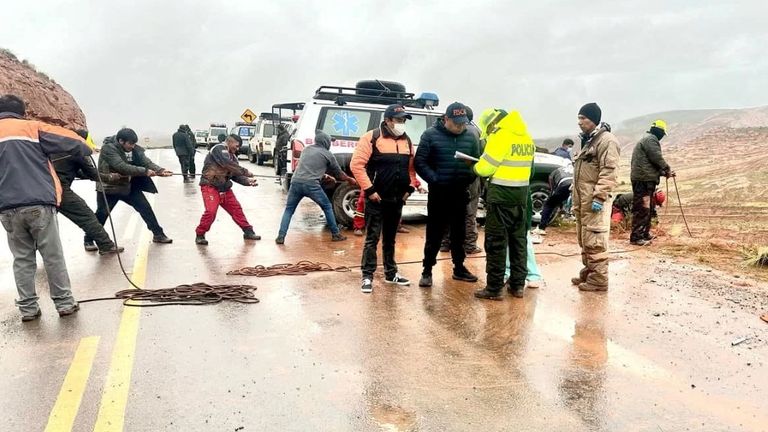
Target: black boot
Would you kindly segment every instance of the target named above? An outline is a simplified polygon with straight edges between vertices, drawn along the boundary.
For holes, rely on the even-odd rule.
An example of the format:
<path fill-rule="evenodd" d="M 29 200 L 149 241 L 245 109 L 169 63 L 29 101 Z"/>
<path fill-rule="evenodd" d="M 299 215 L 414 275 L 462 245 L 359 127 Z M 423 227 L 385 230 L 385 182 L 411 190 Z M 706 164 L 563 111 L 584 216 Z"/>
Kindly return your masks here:
<path fill-rule="evenodd" d="M 169 244 L 173 242 L 173 240 L 169 238 L 164 234 L 159 234 L 161 235 L 155 235 L 153 238 L 153 243 Z"/>
<path fill-rule="evenodd" d="M 453 273 L 453 279 L 456 280 L 474 283 L 478 281 L 478 279 L 475 275 L 468 271 L 464 265 L 460 265 L 455 267 Z"/>
<path fill-rule="evenodd" d="M 198 245 L 208 245 L 208 242 L 204 235 L 197 235 L 195 239 L 195 243 Z"/>
<path fill-rule="evenodd" d="M 432 287 L 433 283 L 431 268 L 427 269 L 426 267 L 423 271 L 422 275 L 419 282 L 419 287 L 426 288 Z"/>
<path fill-rule="evenodd" d="M 487 287 L 483 289 L 475 291 L 474 296 L 479 299 L 484 299 L 500 301 L 502 299 L 501 290 L 491 290 Z"/>
<path fill-rule="evenodd" d="M 522 298 L 524 297 L 525 285 L 507 285 L 507 291 L 513 296 L 517 298 Z"/>
<path fill-rule="evenodd" d="M 255 234 L 253 230 L 251 229 L 246 229 L 242 231 L 244 232 L 243 237 L 246 240 L 261 240 L 261 236 Z"/>

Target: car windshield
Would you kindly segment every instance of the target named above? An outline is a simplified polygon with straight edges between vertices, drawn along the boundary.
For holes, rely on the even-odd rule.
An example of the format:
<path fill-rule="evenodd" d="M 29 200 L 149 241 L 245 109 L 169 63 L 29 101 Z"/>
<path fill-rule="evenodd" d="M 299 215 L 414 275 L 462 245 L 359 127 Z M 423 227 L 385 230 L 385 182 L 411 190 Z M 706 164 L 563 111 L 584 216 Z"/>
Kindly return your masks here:
<path fill-rule="evenodd" d="M 239 132 L 239 136 L 244 137 L 253 137 L 255 133 L 255 129 L 252 127 L 240 127 Z"/>
<path fill-rule="evenodd" d="M 211 136 L 217 136 L 221 134 L 227 134 L 227 130 L 224 128 L 211 128 L 210 135 Z"/>
<path fill-rule="evenodd" d="M 202 132 L 198 132 L 194 135 L 197 137 L 204 137 L 208 134 L 205 132 L 204 132 L 200 131 Z"/>

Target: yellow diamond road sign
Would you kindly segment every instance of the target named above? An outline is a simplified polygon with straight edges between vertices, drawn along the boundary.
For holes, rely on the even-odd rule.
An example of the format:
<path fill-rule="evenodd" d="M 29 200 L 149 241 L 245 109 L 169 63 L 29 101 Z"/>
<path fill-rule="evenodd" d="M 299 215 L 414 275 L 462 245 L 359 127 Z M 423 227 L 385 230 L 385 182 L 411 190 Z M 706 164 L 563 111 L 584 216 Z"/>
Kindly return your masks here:
<path fill-rule="evenodd" d="M 250 109 L 246 109 L 242 115 L 241 116 L 241 117 L 244 121 L 249 123 L 253 122 L 256 118 L 256 114 L 252 111 Z"/>

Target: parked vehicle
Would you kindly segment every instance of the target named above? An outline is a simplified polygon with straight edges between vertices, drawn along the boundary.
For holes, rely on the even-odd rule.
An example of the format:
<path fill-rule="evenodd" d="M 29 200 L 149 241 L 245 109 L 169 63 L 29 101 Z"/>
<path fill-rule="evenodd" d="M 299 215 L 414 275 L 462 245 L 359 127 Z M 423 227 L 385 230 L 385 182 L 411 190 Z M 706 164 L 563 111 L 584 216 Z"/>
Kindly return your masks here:
<path fill-rule="evenodd" d="M 210 123 L 208 134 L 207 142 L 209 147 L 218 144 L 218 135 L 223 134 L 227 135 L 227 127 L 225 123 Z"/>
<path fill-rule="evenodd" d="M 234 127 L 230 131 L 229 133 L 239 136 L 242 140 L 243 144 L 239 148 L 237 155 L 245 155 L 250 161 L 252 158 L 252 153 L 250 145 L 251 139 L 255 136 L 257 125 L 253 123 L 240 122 L 236 122 Z"/>
<path fill-rule="evenodd" d="M 194 135 L 195 133 L 196 147 L 202 146 L 206 146 L 208 142 L 208 131 L 202 130 L 195 130 Z"/>

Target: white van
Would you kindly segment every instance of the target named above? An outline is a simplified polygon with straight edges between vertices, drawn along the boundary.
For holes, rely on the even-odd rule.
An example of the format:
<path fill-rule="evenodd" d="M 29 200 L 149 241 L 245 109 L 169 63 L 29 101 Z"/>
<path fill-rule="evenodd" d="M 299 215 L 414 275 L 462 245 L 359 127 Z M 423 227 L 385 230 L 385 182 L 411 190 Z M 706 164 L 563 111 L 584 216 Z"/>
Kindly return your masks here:
<path fill-rule="evenodd" d="M 254 133 L 249 142 L 250 154 L 249 158 L 251 162 L 261 165 L 274 158 L 274 145 L 277 137 L 276 124 L 273 118 L 273 114 L 268 112 L 262 112 L 254 123 Z"/>
<path fill-rule="evenodd" d="M 425 93 L 418 98 L 412 93 L 407 93 L 401 83 L 373 80 L 357 82 L 356 87 L 323 86 L 318 89 L 312 99 L 306 103 L 291 138 L 287 159 L 284 187 L 289 187 L 291 177 L 297 165 L 301 153 L 305 146 L 313 144 L 316 130 L 321 130 L 336 139 L 331 146 L 331 151 L 336 157 L 342 168 L 350 175 L 349 164 L 354 149 L 360 137 L 368 131 L 378 128 L 383 120 L 383 113 L 387 106 L 396 103 L 404 105 L 413 118 L 406 122 L 406 132 L 413 142 L 415 152 L 422 133 L 434 123 L 443 113 L 434 111 L 439 102 L 435 94 Z M 325 189 L 332 201 L 337 222 L 346 226 L 351 226 L 360 189 L 341 182 Z M 416 192 L 407 202 L 407 205 L 423 207 L 422 213 L 426 212 L 427 195 Z M 427 188 L 427 183 L 420 179 L 423 189 Z"/>
<path fill-rule="evenodd" d="M 207 142 L 209 147 L 218 144 L 218 136 L 221 134 L 227 135 L 227 127 L 225 123 L 210 123 L 208 134 Z"/>
<path fill-rule="evenodd" d="M 229 134 L 233 134 L 239 136 L 242 140 L 243 143 L 240 147 L 237 154 L 238 156 L 243 155 L 247 156 L 250 161 L 253 156 L 249 144 L 251 139 L 255 136 L 257 125 L 253 123 L 240 122 L 236 122 L 234 127 L 230 130 Z"/>

